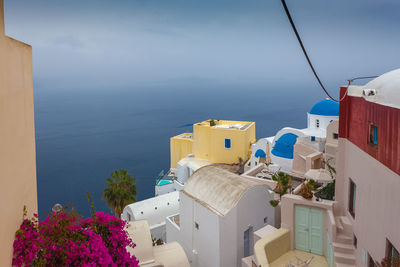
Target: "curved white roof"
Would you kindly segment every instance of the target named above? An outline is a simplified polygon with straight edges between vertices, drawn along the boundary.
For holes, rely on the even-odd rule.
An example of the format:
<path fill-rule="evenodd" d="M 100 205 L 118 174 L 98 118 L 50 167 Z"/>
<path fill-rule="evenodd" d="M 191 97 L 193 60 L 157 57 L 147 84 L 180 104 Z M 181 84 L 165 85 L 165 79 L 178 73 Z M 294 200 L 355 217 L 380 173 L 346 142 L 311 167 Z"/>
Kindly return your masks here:
<path fill-rule="evenodd" d="M 169 193 L 165 194 L 127 205 L 124 209 L 123 214 L 130 213 L 132 217 L 131 221 L 143 220 L 147 220 L 150 226 L 151 226 L 165 222 L 165 218 L 169 216 L 174 214 L 179 213 L 179 191 Z"/>
<path fill-rule="evenodd" d="M 178 166 L 182 166 L 186 165 L 194 171 L 195 171 L 200 168 L 213 163 L 206 159 L 204 159 L 193 157 L 185 157 L 178 162 Z"/>
<path fill-rule="evenodd" d="M 400 69 L 396 69 L 386 73 L 374 79 L 363 86 L 350 86 L 349 89 L 348 94 L 352 96 L 363 96 L 363 91 L 366 89 L 371 89 L 376 90 L 376 95 L 372 97 L 367 96 L 364 98 L 368 101 L 373 102 L 387 106 L 395 107 L 396 108 L 400 108 Z"/>
<path fill-rule="evenodd" d="M 239 201 L 245 192 L 252 187 L 257 186 L 264 186 L 266 191 L 271 189 L 267 185 L 245 178 L 213 165 L 209 165 L 201 168 L 194 173 L 189 179 L 182 192 L 220 216 L 225 216 Z"/>

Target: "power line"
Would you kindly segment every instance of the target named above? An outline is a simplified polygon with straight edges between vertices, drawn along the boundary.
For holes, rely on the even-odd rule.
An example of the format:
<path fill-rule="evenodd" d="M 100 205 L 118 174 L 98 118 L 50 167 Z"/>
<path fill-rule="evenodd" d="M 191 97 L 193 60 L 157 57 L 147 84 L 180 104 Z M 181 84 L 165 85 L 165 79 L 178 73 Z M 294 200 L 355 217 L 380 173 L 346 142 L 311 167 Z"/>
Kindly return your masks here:
<path fill-rule="evenodd" d="M 330 99 L 334 101 L 338 102 L 341 100 L 337 100 L 331 96 L 329 92 L 326 89 L 315 70 L 313 65 L 310 59 L 304 46 L 300 36 L 293 21 L 287 6 L 285 2 L 285 0 L 281 0 L 281 1 L 291 25 L 294 32 L 301 47 L 304 54 L 313 73 L 319 84 L 325 93 Z M 349 86 L 350 84 L 350 79 L 349 81 Z"/>

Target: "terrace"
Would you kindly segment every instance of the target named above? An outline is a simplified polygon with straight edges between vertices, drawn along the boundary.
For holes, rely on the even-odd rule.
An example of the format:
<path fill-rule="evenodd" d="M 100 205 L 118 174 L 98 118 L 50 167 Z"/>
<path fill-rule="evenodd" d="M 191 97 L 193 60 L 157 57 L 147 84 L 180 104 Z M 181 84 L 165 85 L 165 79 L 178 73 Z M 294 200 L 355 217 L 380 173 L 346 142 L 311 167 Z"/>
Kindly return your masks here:
<path fill-rule="evenodd" d="M 256 242 L 254 248 L 254 255 L 242 259 L 243 266 L 250 267 L 254 266 L 267 267 L 280 267 L 284 266 L 297 267 L 329 267 L 328 263 L 325 257 L 303 251 L 290 249 L 290 230 L 283 228 L 279 229 L 268 229 L 265 236 Z"/>

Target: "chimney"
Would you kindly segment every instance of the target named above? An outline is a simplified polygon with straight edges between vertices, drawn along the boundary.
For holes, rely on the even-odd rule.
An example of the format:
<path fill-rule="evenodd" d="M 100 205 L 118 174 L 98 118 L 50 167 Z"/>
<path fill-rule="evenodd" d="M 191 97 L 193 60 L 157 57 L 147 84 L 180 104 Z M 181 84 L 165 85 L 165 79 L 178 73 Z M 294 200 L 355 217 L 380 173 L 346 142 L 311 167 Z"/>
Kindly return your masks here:
<path fill-rule="evenodd" d="M 4 17 L 4 0 L 0 0 L 0 36 L 6 35 L 5 34 Z"/>

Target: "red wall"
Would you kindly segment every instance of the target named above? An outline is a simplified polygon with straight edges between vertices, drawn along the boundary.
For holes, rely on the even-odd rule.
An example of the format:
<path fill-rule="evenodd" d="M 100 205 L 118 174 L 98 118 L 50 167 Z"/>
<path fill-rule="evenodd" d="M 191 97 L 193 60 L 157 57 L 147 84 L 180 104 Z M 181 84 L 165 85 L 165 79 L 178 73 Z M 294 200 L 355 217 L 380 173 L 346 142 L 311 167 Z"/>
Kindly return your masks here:
<path fill-rule="evenodd" d="M 347 139 L 364 151 L 398 174 L 400 174 L 400 109 L 390 107 L 366 101 L 363 97 L 346 96 L 344 100 L 340 102 L 339 129 L 339 137 Z M 378 129 L 378 145 L 374 147 L 368 144 L 368 140 L 370 123 L 377 125 Z M 343 96 L 347 88 L 342 86 L 340 95 Z"/>

